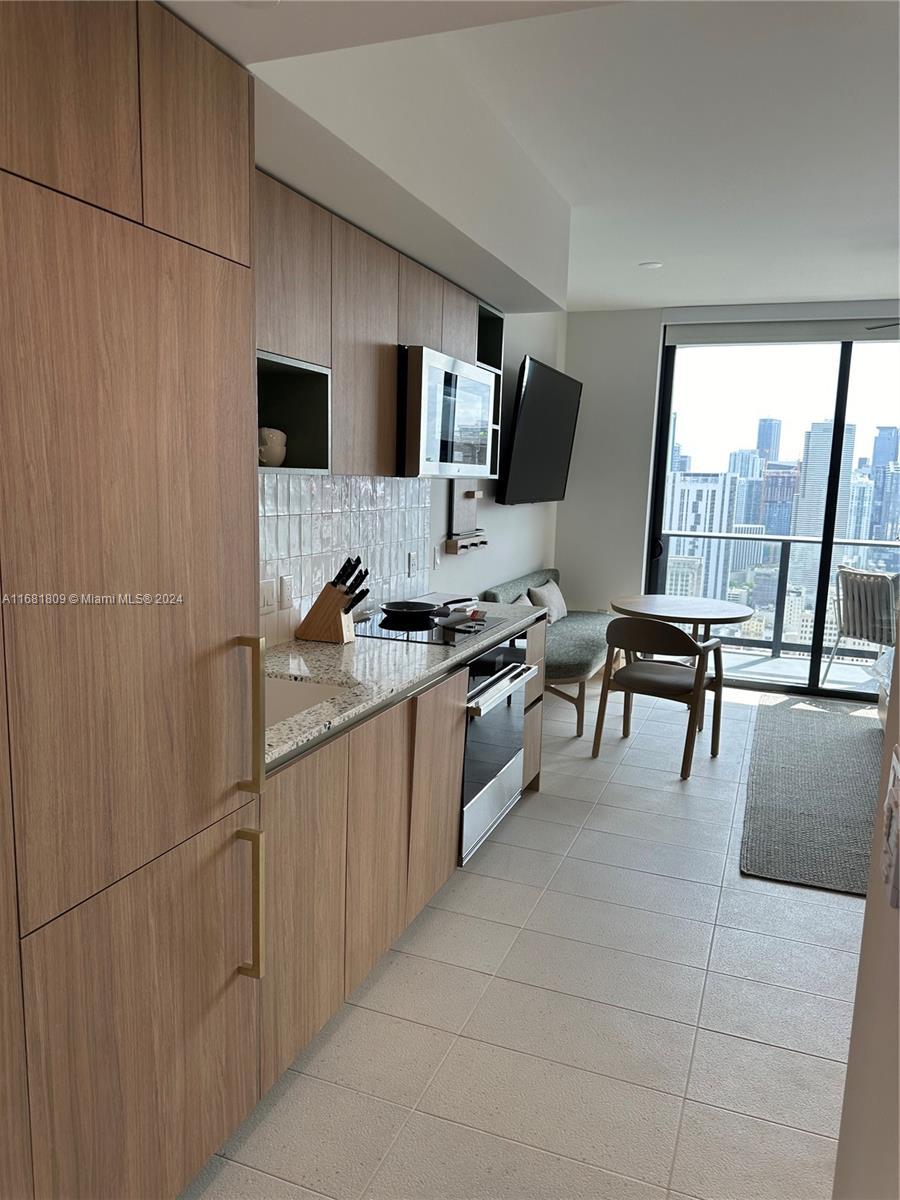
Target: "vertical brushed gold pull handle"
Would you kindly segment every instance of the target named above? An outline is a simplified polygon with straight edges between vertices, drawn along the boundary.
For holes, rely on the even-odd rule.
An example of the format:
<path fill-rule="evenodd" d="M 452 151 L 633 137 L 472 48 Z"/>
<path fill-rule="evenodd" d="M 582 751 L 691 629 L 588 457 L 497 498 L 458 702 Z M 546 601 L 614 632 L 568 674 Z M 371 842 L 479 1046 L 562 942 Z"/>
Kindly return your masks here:
<path fill-rule="evenodd" d="M 237 786 L 239 790 L 256 794 L 262 794 L 265 776 L 265 663 L 266 641 L 264 637 L 246 637 L 237 638 L 238 644 L 250 648 L 252 655 L 251 679 L 252 685 L 252 731 L 251 736 L 252 778 L 240 781 Z"/>
<path fill-rule="evenodd" d="M 253 850 L 252 869 L 252 961 L 243 963 L 238 968 L 239 973 L 257 979 L 262 979 L 265 973 L 266 922 L 265 917 L 265 831 L 252 828 L 240 828 L 236 833 L 237 838 L 250 842 Z"/>

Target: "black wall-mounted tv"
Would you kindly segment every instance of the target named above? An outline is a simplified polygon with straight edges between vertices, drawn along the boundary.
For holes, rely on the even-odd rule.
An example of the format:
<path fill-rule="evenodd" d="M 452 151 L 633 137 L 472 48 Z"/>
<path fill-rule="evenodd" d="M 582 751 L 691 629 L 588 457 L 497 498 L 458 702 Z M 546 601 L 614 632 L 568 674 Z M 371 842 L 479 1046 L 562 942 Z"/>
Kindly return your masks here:
<path fill-rule="evenodd" d="M 565 496 L 582 388 L 582 383 L 527 355 L 519 371 L 506 465 L 497 499 L 505 505 L 563 500 Z"/>

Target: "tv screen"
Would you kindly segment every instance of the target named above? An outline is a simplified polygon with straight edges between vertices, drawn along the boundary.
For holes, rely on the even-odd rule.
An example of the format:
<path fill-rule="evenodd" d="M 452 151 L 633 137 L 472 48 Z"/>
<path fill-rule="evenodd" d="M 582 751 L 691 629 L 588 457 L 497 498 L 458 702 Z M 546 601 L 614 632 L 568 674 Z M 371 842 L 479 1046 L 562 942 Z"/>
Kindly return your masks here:
<path fill-rule="evenodd" d="M 582 389 L 582 383 L 527 355 L 519 371 L 505 479 L 498 500 L 505 505 L 564 500 Z"/>

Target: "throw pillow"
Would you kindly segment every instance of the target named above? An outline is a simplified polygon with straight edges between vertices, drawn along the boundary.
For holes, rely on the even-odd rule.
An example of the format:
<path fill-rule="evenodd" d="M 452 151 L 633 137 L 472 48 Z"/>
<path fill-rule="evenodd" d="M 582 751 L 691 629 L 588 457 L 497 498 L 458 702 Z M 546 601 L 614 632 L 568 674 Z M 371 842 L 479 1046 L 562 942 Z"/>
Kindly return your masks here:
<path fill-rule="evenodd" d="M 533 607 L 532 601 L 529 598 L 525 593 L 520 593 L 511 603 L 514 605 L 524 605 Z"/>
<path fill-rule="evenodd" d="M 534 606 L 546 607 L 548 611 L 547 620 L 549 625 L 565 617 L 568 610 L 562 594 L 556 582 L 550 580 L 542 587 L 529 588 L 528 593 L 530 600 Z"/>

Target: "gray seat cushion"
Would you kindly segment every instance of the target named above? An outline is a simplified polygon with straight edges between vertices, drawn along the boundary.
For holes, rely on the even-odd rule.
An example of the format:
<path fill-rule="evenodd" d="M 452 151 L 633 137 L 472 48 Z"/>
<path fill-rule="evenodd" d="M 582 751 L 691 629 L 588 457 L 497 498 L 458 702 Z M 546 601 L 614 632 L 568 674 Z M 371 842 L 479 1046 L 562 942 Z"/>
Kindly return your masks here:
<path fill-rule="evenodd" d="M 513 604 L 523 592 L 527 597 L 529 588 L 544 586 L 549 580 L 559 583 L 559 571 L 554 568 L 542 568 L 523 576 L 494 586 L 484 591 L 481 598 L 487 602 L 505 604 Z"/>
<path fill-rule="evenodd" d="M 607 656 L 606 627 L 613 618 L 610 614 L 581 611 L 570 611 L 568 615 L 547 628 L 545 659 L 545 676 L 548 681 L 576 680 L 590 678 L 603 664 Z"/>
<path fill-rule="evenodd" d="M 695 667 L 656 661 L 638 661 L 619 669 L 614 676 L 616 685 L 630 692 L 661 697 L 671 697 L 683 695 L 692 691 L 694 686 L 696 672 Z M 707 672 L 707 683 L 713 679 L 713 672 Z"/>

